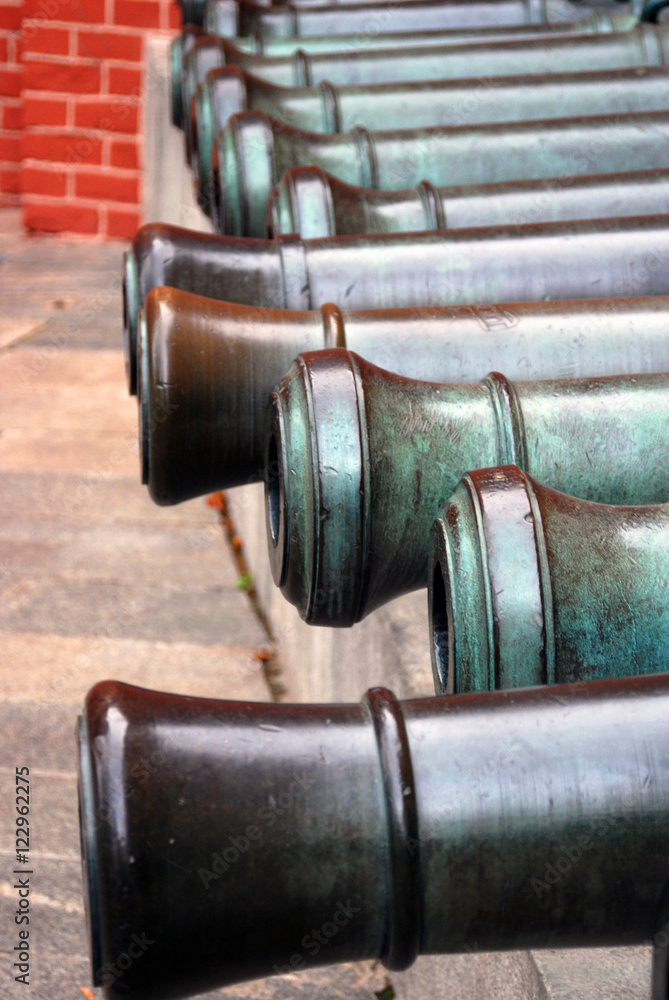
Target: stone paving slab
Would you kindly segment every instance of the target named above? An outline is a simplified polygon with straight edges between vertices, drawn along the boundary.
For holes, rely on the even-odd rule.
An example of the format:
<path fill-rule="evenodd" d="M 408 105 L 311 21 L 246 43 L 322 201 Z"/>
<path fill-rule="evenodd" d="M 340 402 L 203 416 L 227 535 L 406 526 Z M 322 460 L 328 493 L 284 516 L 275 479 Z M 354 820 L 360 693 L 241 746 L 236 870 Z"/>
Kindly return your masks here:
<path fill-rule="evenodd" d="M 159 641 L 201 642 L 205 644 L 256 645 L 263 643 L 265 636 L 255 619 L 247 614 L 247 600 L 242 592 L 234 588 L 216 588 L 195 592 L 188 587 L 156 588 L 139 584 L 125 585 L 104 581 L 55 578 L 37 576 L 22 578 L 15 587 L 6 589 L 0 609 L 0 630 L 41 634 L 57 633 L 68 636 L 119 637 Z"/>
<path fill-rule="evenodd" d="M 650 1000 L 651 950 L 644 947 L 616 948 L 544 950 L 521 953 L 495 953 L 441 957 L 423 956 L 408 972 L 392 974 L 393 987 L 399 1000 L 434 1000 L 435 996 L 457 1000 L 478 997 L 494 1000 Z"/>
<path fill-rule="evenodd" d="M 550 950 L 533 953 L 535 963 L 552 1000 L 597 1000 L 605 995 L 606 1000 L 650 1000 L 651 949 L 642 947 L 572 950 Z"/>
<path fill-rule="evenodd" d="M 26 683 L 22 700 L 0 700 L 0 731 L 2 735 L 0 742 L 0 765 L 2 775 L 14 775 L 16 767 L 29 766 L 31 771 L 74 775 L 77 768 L 75 734 L 76 713 L 81 710 L 81 701 L 76 708 L 69 704 L 49 702 L 41 703 L 28 700 Z M 23 662 L 23 671 L 27 669 L 27 662 Z"/>
<path fill-rule="evenodd" d="M 0 633 L 3 655 L 0 664 L 0 688 L 7 699 L 19 701 L 26 697 L 26 664 L 31 664 L 29 690 L 32 701 L 47 703 L 60 702 L 80 707 L 87 691 L 101 679 L 112 679 L 145 687 L 194 696 L 257 701 L 267 700 L 267 690 L 252 646 L 138 640 L 73 636 Z"/>
<path fill-rule="evenodd" d="M 136 524 L 79 524 L 69 521 L 69 510 L 64 508 L 68 520 L 50 520 L 24 517 L 21 512 L 0 516 L 0 564 L 15 575 L 30 573 L 38 561 L 42 575 L 66 578 L 95 578 L 120 583 L 126 582 L 160 588 L 186 587 L 194 592 L 223 587 L 234 587 L 239 574 L 230 561 L 221 559 L 222 534 L 220 527 L 212 523 L 206 528 L 182 526 L 178 532 L 151 522 Z M 95 552 L 95 564 L 91 563 L 91 552 Z"/>
<path fill-rule="evenodd" d="M 124 382 L 123 360 L 118 351 L 75 351 L 63 349 L 46 356 L 31 348 L 22 351 L 10 350 L 0 355 L 0 377 L 3 387 L 0 417 L 3 426 L 26 428 L 65 428 L 69 430 L 113 431 L 137 434 L 137 401 L 128 395 Z"/>
<path fill-rule="evenodd" d="M 43 472 L 31 469 L 0 469 L 0 494 L 4 500 L 0 508 L 0 520 L 13 519 L 20 510 L 20 516 L 32 519 L 62 520 L 65 513 L 68 522 L 91 524 L 128 524 L 149 526 L 155 530 L 162 528 L 169 529 L 170 537 L 174 540 L 176 527 L 196 528 L 214 546 L 220 539 L 220 527 L 214 514 L 203 497 L 174 506 L 159 507 L 151 500 L 147 490 L 139 487 L 139 463 L 129 477 L 58 471 L 49 471 L 48 484 L 44 482 Z"/>
<path fill-rule="evenodd" d="M 120 348 L 121 292 L 121 261 L 125 245 L 119 242 L 107 242 L 55 237 L 26 237 L 21 230 L 18 212 L 4 210 L 0 227 L 0 262 L 3 280 L 0 286 L 0 347 L 14 342 L 20 351 L 66 344 L 72 349 Z M 32 333 L 28 341 L 22 340 Z"/>
<path fill-rule="evenodd" d="M 78 473 L 97 476 L 103 483 L 113 476 L 134 478 L 139 482 L 139 466 L 138 447 L 136 431 L 91 431 L 85 428 L 77 429 L 76 434 L 69 428 L 12 428 L 0 429 L 0 467 L 4 469 Z M 78 494 L 76 485 L 74 499 Z"/>

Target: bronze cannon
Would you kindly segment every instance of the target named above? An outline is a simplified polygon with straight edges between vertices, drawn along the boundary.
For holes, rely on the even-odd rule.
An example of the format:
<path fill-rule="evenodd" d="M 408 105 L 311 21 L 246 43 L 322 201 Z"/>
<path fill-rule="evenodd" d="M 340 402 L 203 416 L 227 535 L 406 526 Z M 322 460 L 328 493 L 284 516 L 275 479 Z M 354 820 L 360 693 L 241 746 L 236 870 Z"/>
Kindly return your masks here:
<path fill-rule="evenodd" d="M 177 0 L 182 12 L 183 21 L 185 25 L 202 26 L 204 18 L 207 0 Z"/>
<path fill-rule="evenodd" d="M 649 673 L 665 670 L 669 654 L 669 506 L 613 506 L 585 501 L 547 487 L 513 465 L 468 472 L 434 524 L 429 593 L 431 642 L 436 690 L 447 692 L 473 692 Z M 636 474 L 635 462 L 630 462 L 630 476 Z"/>
<path fill-rule="evenodd" d="M 275 308 L 314 309 L 332 301 L 349 309 L 478 304 L 584 298 L 602 298 L 669 294 L 669 227 L 664 216 L 404 234 L 389 234 L 307 241 L 285 235 L 272 240 L 254 240 L 203 234 L 161 224 L 141 227 L 124 259 L 124 339 L 130 391 L 137 392 L 137 313 L 153 286 L 167 285 L 221 300 Z"/>
<path fill-rule="evenodd" d="M 632 30 L 584 32 L 556 32 L 547 38 L 544 27 L 537 35 L 454 44 L 452 39 L 427 46 L 422 36 L 398 38 L 396 47 L 380 46 L 377 35 L 371 47 L 360 49 L 360 39 L 340 51 L 316 47 L 294 49 L 274 55 L 257 54 L 242 50 L 229 40 L 204 38 L 196 42 L 184 57 L 181 73 L 183 115 L 188 120 L 195 91 L 211 68 L 234 64 L 256 76 L 278 85 L 305 86 L 327 80 L 334 84 L 359 84 L 428 79 L 491 77 L 507 75 L 545 74 L 666 65 L 667 26 L 643 23 Z M 342 20 L 340 26 L 354 31 Z M 415 32 L 415 21 L 409 28 Z"/>
<path fill-rule="evenodd" d="M 666 111 L 669 106 L 669 73 L 662 67 L 541 75 L 493 77 L 488 79 L 411 81 L 401 83 L 337 86 L 326 80 L 311 87 L 280 87 L 232 66 L 211 70 L 196 93 L 186 137 L 187 153 L 197 187 L 205 195 L 210 181 L 213 148 L 218 134 L 232 116 L 247 110 L 262 111 L 275 120 L 300 130 L 329 133 L 345 132 L 372 123 L 375 131 L 561 118 L 642 111 Z"/>
<path fill-rule="evenodd" d="M 667 881 L 669 877 L 669 681 L 665 675 L 399 702 L 384 688 L 371 689 L 359 705 L 289 705 L 237 703 L 157 693 L 108 680 L 90 691 L 79 726 L 80 802 L 85 891 L 92 975 L 108 1000 L 173 1000 L 246 980 L 339 962 L 379 958 L 391 971 L 407 968 L 418 955 L 550 947 L 591 947 L 650 943 L 667 925 Z"/>
<path fill-rule="evenodd" d="M 178 127 L 182 126 L 184 115 L 182 81 L 181 76 L 184 57 L 191 51 L 197 41 L 203 38 L 205 34 L 202 28 L 192 24 L 187 24 L 181 32 L 172 39 L 169 52 L 170 62 L 170 109 L 172 123 Z"/>
<path fill-rule="evenodd" d="M 436 187 L 426 180 L 412 188 L 396 191 L 382 191 L 350 185 L 314 166 L 290 168 L 275 188 L 269 203 L 266 222 L 268 235 L 295 233 L 307 239 L 367 233 L 402 232 L 465 228 L 480 226 L 524 224 L 572 220 L 669 213 L 669 170 L 643 170 L 618 173 L 499 182 L 490 184 Z"/>
<path fill-rule="evenodd" d="M 477 381 L 496 366 L 523 380 L 669 371 L 669 297 L 587 300 L 385 310 L 345 311 L 330 303 L 315 311 L 276 310 L 217 301 L 168 288 L 156 288 L 149 293 L 140 329 L 139 371 L 140 441 L 142 477 L 156 503 L 169 504 L 264 478 L 266 404 L 274 387 L 299 352 L 346 346 L 374 363 L 406 377 L 453 383 Z"/>
<path fill-rule="evenodd" d="M 499 122 L 427 128 L 374 130 L 359 125 L 347 132 L 330 134 L 307 132 L 277 122 L 258 110 L 234 115 L 217 135 L 209 191 L 200 191 L 202 205 L 211 212 L 218 232 L 241 236 L 262 236 L 266 230 L 266 216 L 271 193 L 286 169 L 300 165 L 316 165 L 349 183 L 375 189 L 402 189 L 428 179 L 434 186 L 577 176 L 631 170 L 669 168 L 669 110 L 510 122 Z"/>
<path fill-rule="evenodd" d="M 306 622 L 317 625 L 349 627 L 392 598 L 427 585 L 431 526 L 466 470 L 515 463 L 545 483 L 579 498 L 609 504 L 655 504 L 669 501 L 669 464 L 661 460 L 669 428 L 669 374 L 654 374 L 516 382 L 494 371 L 478 384 L 448 385 L 407 379 L 388 372 L 342 349 L 301 354 L 273 392 L 268 413 L 265 477 L 268 543 L 273 579 Z"/>

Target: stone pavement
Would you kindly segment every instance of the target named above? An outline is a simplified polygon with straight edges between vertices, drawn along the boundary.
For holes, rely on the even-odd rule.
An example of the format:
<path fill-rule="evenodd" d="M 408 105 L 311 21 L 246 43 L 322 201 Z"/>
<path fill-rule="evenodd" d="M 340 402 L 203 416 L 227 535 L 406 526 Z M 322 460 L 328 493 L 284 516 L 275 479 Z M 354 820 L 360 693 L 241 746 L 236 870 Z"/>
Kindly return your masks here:
<path fill-rule="evenodd" d="M 16 211 L 0 211 L 0 648 L 0 776 L 0 999 L 59 1000 L 102 996 L 90 986 L 80 872 L 76 787 L 75 721 L 87 689 L 98 680 L 112 678 L 180 693 L 266 701 L 272 696 L 258 654 L 268 640 L 244 592 L 236 587 L 238 573 L 216 513 L 200 499 L 172 509 L 154 506 L 138 479 L 136 402 L 126 394 L 121 347 L 121 245 L 23 236 Z M 12 950 L 17 941 L 15 923 L 14 772 L 26 764 L 31 770 L 31 988 L 14 981 Z M 345 1000 L 371 1000 L 386 978 L 362 966 L 321 970 L 244 985 L 209 995 L 290 1000 L 318 995 Z"/>

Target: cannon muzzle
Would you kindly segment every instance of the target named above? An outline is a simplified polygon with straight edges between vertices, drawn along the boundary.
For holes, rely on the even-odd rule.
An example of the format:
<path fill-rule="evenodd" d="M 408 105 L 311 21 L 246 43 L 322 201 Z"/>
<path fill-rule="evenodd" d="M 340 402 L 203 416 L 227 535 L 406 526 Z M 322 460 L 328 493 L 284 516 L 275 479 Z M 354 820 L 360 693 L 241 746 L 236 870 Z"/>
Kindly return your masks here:
<path fill-rule="evenodd" d="M 104 681 L 89 693 L 79 728 L 81 821 L 86 900 L 94 981 L 110 1000 L 170 1000 L 246 980 L 337 962 L 379 958 L 391 969 L 403 969 L 421 954 L 552 947 L 631 945 L 651 942 L 658 928 L 669 871 L 669 677 L 658 675 L 595 683 L 399 702 L 385 689 L 370 690 L 361 705 L 273 705 L 186 698 Z"/>
<path fill-rule="evenodd" d="M 151 289 L 164 284 L 211 298 L 256 306 L 302 310 L 318 309 L 328 302 L 343 303 L 350 309 L 525 303 L 563 299 L 660 296 L 669 293 L 669 216 L 640 217 L 501 227 L 485 227 L 451 231 L 371 235 L 321 241 L 283 235 L 273 240 L 221 237 L 162 224 L 145 225 L 138 230 L 126 259 L 124 284 L 126 355 L 131 390 L 136 392 L 137 312 Z"/>
<path fill-rule="evenodd" d="M 431 128 L 484 123 L 563 118 L 599 114 L 665 111 L 669 102 L 669 77 L 664 66 L 617 70 L 496 77 L 472 80 L 444 79 L 341 86 L 324 80 L 310 87 L 278 86 L 233 66 L 211 70 L 197 92 L 195 113 L 191 117 L 192 146 L 198 146 L 197 162 L 192 161 L 197 187 L 208 205 L 212 167 L 212 150 L 217 135 L 233 115 L 248 110 L 262 111 L 275 121 L 302 130 L 324 133 L 347 132 L 359 124 L 374 123 L 374 130 Z M 357 232 L 367 231 L 363 223 Z"/>
<path fill-rule="evenodd" d="M 266 405 L 274 387 L 300 352 L 345 345 L 389 370 L 416 378 L 432 377 L 448 382 L 465 382 L 482 378 L 495 361 L 508 370 L 523 372 L 526 378 L 651 372 L 669 370 L 669 343 L 665 334 L 669 317 L 669 300 L 663 298 L 511 304 L 479 309 L 466 307 L 346 311 L 328 303 L 318 311 L 275 310 L 218 301 L 163 287 L 150 291 L 140 322 L 138 366 L 140 375 L 140 446 L 144 481 L 156 503 L 171 504 L 214 491 L 263 479 Z"/>
<path fill-rule="evenodd" d="M 614 506 L 589 502 L 546 487 L 513 465 L 468 472 L 434 525 L 429 595 L 433 664 L 436 690 L 447 692 L 469 692 L 578 681 L 662 671 L 669 652 L 669 613 L 667 599 L 669 572 L 669 504 L 646 506 Z M 635 475 L 635 462 L 630 462 L 630 477 Z"/>
<path fill-rule="evenodd" d="M 410 189 L 380 191 L 348 184 L 313 165 L 288 169 L 274 189 L 267 208 L 266 228 L 269 236 L 292 233 L 307 239 L 360 234 L 405 232 L 516 224 L 528 224 L 574 220 L 662 214 L 669 208 L 669 169 L 629 171 L 572 177 L 566 186 L 563 178 L 508 181 L 477 185 L 454 185 L 438 187 L 425 180 Z"/>
<path fill-rule="evenodd" d="M 300 354 L 271 397 L 268 416 L 265 474 L 268 544 L 274 581 L 307 622 L 318 625 L 349 627 L 388 600 L 427 584 L 430 528 L 466 470 L 515 462 L 540 479 L 570 494 L 598 502 L 651 504 L 669 501 L 669 471 L 657 458 L 669 429 L 669 377 L 665 374 L 515 382 L 494 371 L 478 384 L 441 384 L 413 380 L 385 371 L 344 349 Z"/>
<path fill-rule="evenodd" d="M 380 190 L 403 189 L 420 183 L 426 177 L 436 186 L 580 176 L 630 170 L 664 169 L 668 168 L 669 114 L 666 110 L 520 121 L 440 126 L 428 128 L 370 130 L 360 124 L 346 132 L 322 133 L 294 128 L 276 120 L 261 111 L 251 110 L 232 116 L 218 134 L 212 156 L 211 196 L 214 222 L 220 233 L 260 238 L 266 230 L 266 218 L 272 191 L 288 168 L 313 164 L 353 185 Z M 590 151 L 587 159 L 581 152 L 585 146 Z"/>

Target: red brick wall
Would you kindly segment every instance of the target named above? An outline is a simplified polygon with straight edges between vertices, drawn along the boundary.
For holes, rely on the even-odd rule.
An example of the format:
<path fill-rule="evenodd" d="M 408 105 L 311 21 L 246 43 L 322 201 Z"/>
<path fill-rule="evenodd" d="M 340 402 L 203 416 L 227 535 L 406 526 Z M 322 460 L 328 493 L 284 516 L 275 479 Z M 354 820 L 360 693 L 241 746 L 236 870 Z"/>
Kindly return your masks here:
<path fill-rule="evenodd" d="M 19 62 L 19 39 L 22 16 L 22 0 L 13 3 L 1 0 L 0 5 L 0 204 L 18 204 L 20 187 L 21 87 L 21 72 Z"/>
<path fill-rule="evenodd" d="M 117 237 L 131 237 L 140 223 L 142 168 L 141 156 L 142 94 L 148 82 L 144 78 L 144 44 L 147 33 L 178 28 L 181 14 L 174 0 L 23 0 L 19 6 L 0 0 L 0 14 L 11 33 L 6 35 L 8 52 L 0 51 L 5 64 L 0 64 L 0 93 L 11 94 L 11 100 L 4 102 L 0 152 L 2 169 L 0 190 L 11 196 L 20 190 L 24 224 L 31 230 L 66 231 Z M 21 68 L 12 58 L 20 38 Z M 16 34 L 20 10 L 20 37 Z"/>

